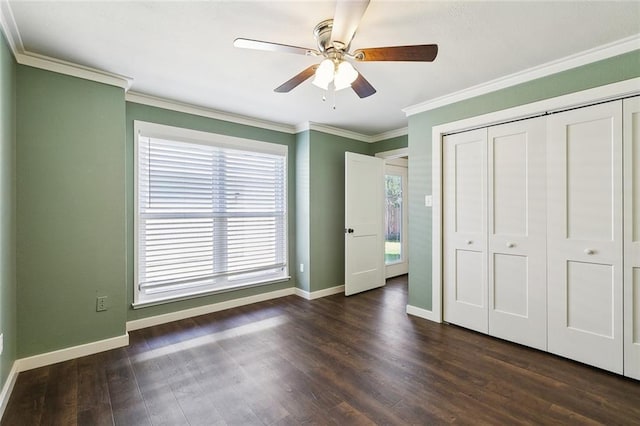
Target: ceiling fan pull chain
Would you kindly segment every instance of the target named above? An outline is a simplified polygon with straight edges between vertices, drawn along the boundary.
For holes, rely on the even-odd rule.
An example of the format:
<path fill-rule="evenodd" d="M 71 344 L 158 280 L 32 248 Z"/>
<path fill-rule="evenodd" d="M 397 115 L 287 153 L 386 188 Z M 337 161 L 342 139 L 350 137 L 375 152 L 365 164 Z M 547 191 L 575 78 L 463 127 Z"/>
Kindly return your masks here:
<path fill-rule="evenodd" d="M 336 91 L 334 87 L 333 94 L 333 102 L 332 109 L 335 110 L 336 110 Z"/>

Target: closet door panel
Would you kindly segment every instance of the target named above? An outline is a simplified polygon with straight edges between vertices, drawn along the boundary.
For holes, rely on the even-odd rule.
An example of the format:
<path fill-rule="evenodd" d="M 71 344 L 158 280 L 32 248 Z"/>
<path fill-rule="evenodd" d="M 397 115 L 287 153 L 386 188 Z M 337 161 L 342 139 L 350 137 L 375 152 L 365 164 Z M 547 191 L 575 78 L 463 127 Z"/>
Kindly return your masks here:
<path fill-rule="evenodd" d="M 497 331 L 506 324 L 501 322 L 500 316 L 507 315 L 518 318 L 528 318 L 529 310 L 529 301 L 528 256 L 496 253 L 492 251 L 493 264 L 489 267 L 492 272 L 489 280 L 491 285 L 493 296 L 490 300 L 491 311 L 490 320 L 490 334 L 505 338 Z"/>
<path fill-rule="evenodd" d="M 625 297 L 624 340 L 624 375 L 640 380 L 640 97 L 625 99 L 623 106 L 624 114 L 624 210 L 624 228 L 625 232 L 624 239 L 625 243 L 624 254 L 624 293 Z"/>
<path fill-rule="evenodd" d="M 443 140 L 443 161 L 444 166 L 443 185 L 443 225 L 444 229 L 443 248 L 444 289 L 443 293 L 444 305 L 444 320 L 467 328 L 486 333 L 488 332 L 486 270 L 486 144 L 486 128 L 474 131 L 446 136 Z"/>
<path fill-rule="evenodd" d="M 548 172 L 547 192 L 548 196 L 548 348 L 551 352 L 622 374 L 623 367 L 622 320 L 623 315 L 622 223 L 622 102 L 612 102 L 553 115 L 548 118 L 547 168 Z"/>
<path fill-rule="evenodd" d="M 546 144 L 545 121 L 543 117 L 491 127 L 488 132 L 488 245 L 489 334 L 498 337 L 544 350 L 546 346 L 546 231 L 545 158 Z"/>

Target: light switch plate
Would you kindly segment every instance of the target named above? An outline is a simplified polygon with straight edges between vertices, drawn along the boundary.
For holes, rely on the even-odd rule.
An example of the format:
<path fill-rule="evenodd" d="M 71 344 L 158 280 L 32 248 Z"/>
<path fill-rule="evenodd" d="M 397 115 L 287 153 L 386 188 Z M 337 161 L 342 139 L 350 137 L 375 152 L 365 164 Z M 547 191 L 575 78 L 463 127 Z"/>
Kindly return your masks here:
<path fill-rule="evenodd" d="M 0 334 L 0 356 L 3 352 L 3 334 Z"/>

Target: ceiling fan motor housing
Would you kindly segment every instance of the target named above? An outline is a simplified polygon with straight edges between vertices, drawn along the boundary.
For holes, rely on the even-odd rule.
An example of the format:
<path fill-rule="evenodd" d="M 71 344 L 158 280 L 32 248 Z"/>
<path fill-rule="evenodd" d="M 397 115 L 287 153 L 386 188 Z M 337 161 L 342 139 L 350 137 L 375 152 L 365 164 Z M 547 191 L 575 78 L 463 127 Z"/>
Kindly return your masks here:
<path fill-rule="evenodd" d="M 327 19 L 317 24 L 313 31 L 314 37 L 316 40 L 319 51 L 326 57 L 334 59 L 342 59 L 346 52 L 344 51 L 346 47 L 343 42 L 335 40 L 331 40 L 333 25 L 333 19 Z"/>

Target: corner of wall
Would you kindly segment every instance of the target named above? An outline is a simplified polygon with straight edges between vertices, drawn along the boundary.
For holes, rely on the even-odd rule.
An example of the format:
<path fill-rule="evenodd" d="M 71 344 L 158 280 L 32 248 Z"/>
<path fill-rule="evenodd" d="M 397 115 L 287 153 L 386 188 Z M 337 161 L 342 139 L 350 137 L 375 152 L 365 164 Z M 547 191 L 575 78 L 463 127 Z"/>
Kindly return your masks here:
<path fill-rule="evenodd" d="M 15 371 L 15 363 L 17 351 L 16 288 L 16 180 L 16 76 L 16 62 L 4 38 L 0 34 L 0 334 L 2 334 L 3 348 L 0 358 L 0 419 L 2 415 L 17 375 Z"/>
<path fill-rule="evenodd" d="M 310 131 L 307 130 L 296 134 L 296 164 L 295 168 L 296 180 L 296 248 L 295 259 L 291 265 L 294 269 L 291 274 L 296 276 L 296 284 L 297 288 L 307 292 L 310 291 L 310 281 L 312 265 L 310 255 L 310 231 L 311 221 L 310 200 L 311 196 L 310 189 Z"/>

